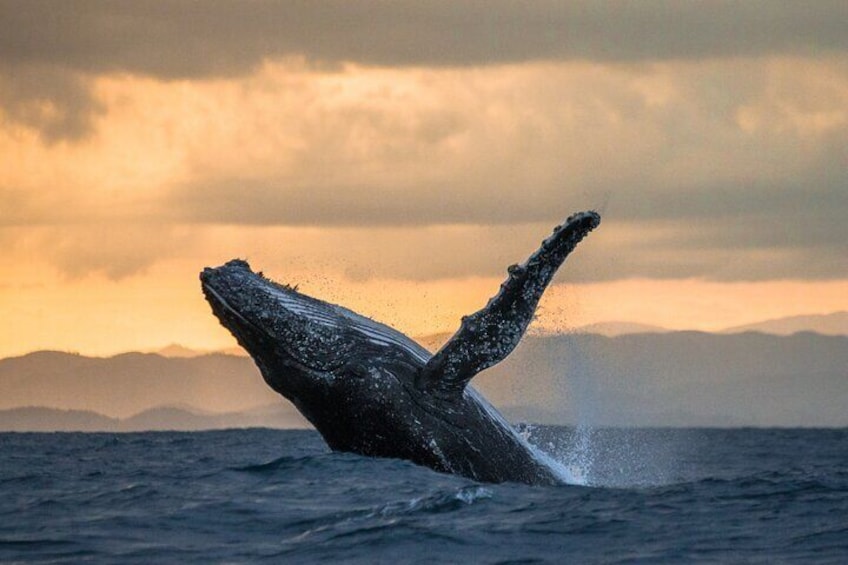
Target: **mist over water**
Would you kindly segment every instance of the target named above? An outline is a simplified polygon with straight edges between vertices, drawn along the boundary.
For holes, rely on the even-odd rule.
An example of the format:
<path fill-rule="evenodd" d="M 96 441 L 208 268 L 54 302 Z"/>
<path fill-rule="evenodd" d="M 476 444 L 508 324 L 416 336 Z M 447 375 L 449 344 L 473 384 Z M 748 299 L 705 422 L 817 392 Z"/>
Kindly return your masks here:
<path fill-rule="evenodd" d="M 570 484 L 593 487 L 633 488 L 665 486 L 690 480 L 697 475 L 696 469 L 686 469 L 680 458 L 686 435 L 697 433 L 690 430 L 600 428 L 588 425 L 582 425 L 575 427 L 539 426 L 523 426 L 525 436 L 532 444 L 551 456 L 561 467 Z"/>
<path fill-rule="evenodd" d="M 610 406 L 603 406 L 608 397 L 600 393 L 598 382 L 607 381 L 598 375 L 598 366 L 573 343 L 569 357 L 558 359 L 559 369 L 563 372 L 553 381 L 554 391 L 550 398 L 561 405 L 552 407 L 554 412 L 567 413 L 577 421 L 572 427 L 521 425 L 521 433 L 533 445 L 542 450 L 561 466 L 562 472 L 571 484 L 594 487 L 643 487 L 665 485 L 687 480 L 675 451 L 681 444 L 681 431 L 671 433 L 662 429 L 638 428 L 612 428 L 599 425 L 603 414 L 609 413 Z M 623 389 L 628 383 L 621 383 Z"/>
<path fill-rule="evenodd" d="M 581 485 L 596 486 L 603 484 L 595 466 L 596 452 L 593 435 L 600 400 L 597 390 L 597 382 L 590 373 L 592 365 L 579 352 L 574 356 L 568 373 L 555 380 L 558 398 L 569 399 L 578 422 L 570 439 L 566 434 L 560 434 L 558 442 L 547 440 L 548 447 L 562 463 L 569 469 Z"/>

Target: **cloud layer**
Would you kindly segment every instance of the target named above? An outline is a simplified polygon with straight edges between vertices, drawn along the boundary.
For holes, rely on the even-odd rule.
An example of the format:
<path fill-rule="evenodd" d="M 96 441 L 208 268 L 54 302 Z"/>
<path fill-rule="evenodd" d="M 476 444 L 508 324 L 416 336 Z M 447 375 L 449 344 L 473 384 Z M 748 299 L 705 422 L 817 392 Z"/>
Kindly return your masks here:
<path fill-rule="evenodd" d="M 8 118 L 40 130 L 46 140 L 76 139 L 87 133 L 99 108 L 86 89 L 93 76 L 125 73 L 169 80 L 245 76 L 267 61 L 296 57 L 320 67 L 348 63 L 387 67 L 463 67 L 545 61 L 576 61 L 623 64 L 670 61 L 773 56 L 816 56 L 848 50 L 848 5 L 838 0 L 803 3 L 774 2 L 769 0 L 690 2 L 647 0 L 636 2 L 609 2 L 548 0 L 530 3 L 493 0 L 467 2 L 395 0 L 346 1 L 342 0 L 255 1 L 215 0 L 200 3 L 189 0 L 116 2 L 97 0 L 68 3 L 34 0 L 0 2 L 0 99 Z"/>
<path fill-rule="evenodd" d="M 369 0 L 350 3 L 344 0 L 297 0 L 288 2 L 213 0 L 201 3 L 188 0 L 116 2 L 86 1 L 70 4 L 31 0 L 2 2 L 0 58 L 6 62 L 59 66 L 90 73 L 128 72 L 170 79 L 243 74 L 267 58 L 302 56 L 312 61 L 330 63 L 348 62 L 384 66 L 471 66 L 545 60 L 580 60 L 600 62 L 625 62 L 775 55 L 807 55 L 848 48 L 848 6 L 839 0 L 822 0 L 812 3 L 773 2 L 769 0 L 686 2 L 647 0 L 636 2 L 610 2 L 545 0 L 529 3 L 495 0 L 456 2 L 445 0 Z"/>
<path fill-rule="evenodd" d="M 319 2 L 184 2 L 80 3 L 0 2 L 0 239 L 11 243 L 5 255 L 33 253 L 74 277 L 97 271 L 118 279 L 142 271 L 159 260 L 193 253 L 201 262 L 210 259 L 210 233 L 222 225 L 250 234 L 257 246 L 271 246 L 281 226 L 301 231 L 287 239 L 278 264 L 312 255 L 331 262 L 342 240 L 357 243 L 342 270 L 352 278 L 391 277 L 417 280 L 496 274 L 509 262 L 523 259 L 544 231 L 576 209 L 600 208 L 606 219 L 574 280 L 699 277 L 723 280 L 847 278 L 848 192 L 848 6 L 843 2 L 625 2 Z"/>

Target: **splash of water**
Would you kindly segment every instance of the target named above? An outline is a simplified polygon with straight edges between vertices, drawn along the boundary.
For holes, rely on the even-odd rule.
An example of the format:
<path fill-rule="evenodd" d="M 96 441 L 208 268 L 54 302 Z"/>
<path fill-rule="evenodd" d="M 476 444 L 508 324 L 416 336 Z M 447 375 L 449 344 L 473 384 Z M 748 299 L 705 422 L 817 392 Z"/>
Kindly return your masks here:
<path fill-rule="evenodd" d="M 527 440 L 538 449 L 544 451 L 567 483 L 581 486 L 626 488 L 658 486 L 675 482 L 676 459 L 673 455 L 687 436 L 686 431 L 665 429 L 647 429 L 603 428 L 584 425 L 571 428 L 546 426 L 526 427 Z"/>
<path fill-rule="evenodd" d="M 594 451 L 592 441 L 592 428 L 585 425 L 581 425 L 576 428 L 574 440 L 572 444 L 571 449 L 559 454 L 559 457 L 575 478 L 578 485 L 587 486 L 593 486 L 592 477 L 592 473 L 594 460 Z M 552 443 L 548 444 L 553 447 Z"/>
<path fill-rule="evenodd" d="M 561 374 L 557 381 L 559 397 L 565 399 L 574 398 L 573 404 L 577 419 L 577 425 L 570 441 L 560 443 L 559 447 L 549 441 L 549 448 L 553 450 L 555 455 L 571 472 L 577 480 L 577 484 L 585 486 L 595 486 L 597 481 L 594 472 L 596 453 L 591 422 L 596 419 L 600 395 L 597 389 L 597 375 L 592 374 L 593 364 L 583 352 L 577 350 L 566 365 L 570 365 L 569 374 L 574 375 L 570 380 Z"/>
<path fill-rule="evenodd" d="M 558 361 L 563 370 L 557 382 L 550 408 L 577 424 L 572 427 L 526 426 L 522 432 L 527 442 L 545 453 L 568 484 L 595 487 L 641 487 L 667 484 L 672 481 L 671 477 L 675 462 L 674 455 L 680 436 L 667 430 L 628 428 L 613 428 L 596 425 L 615 413 L 615 407 L 607 405 L 612 395 L 604 394 L 601 383 L 605 380 L 588 354 L 572 343 L 565 346 L 569 349 Z"/>

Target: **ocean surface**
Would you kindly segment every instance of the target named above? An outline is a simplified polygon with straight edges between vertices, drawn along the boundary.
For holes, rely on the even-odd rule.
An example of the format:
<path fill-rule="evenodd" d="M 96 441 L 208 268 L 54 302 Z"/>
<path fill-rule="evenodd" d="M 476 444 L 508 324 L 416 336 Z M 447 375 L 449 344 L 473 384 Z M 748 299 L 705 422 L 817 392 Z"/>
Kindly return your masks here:
<path fill-rule="evenodd" d="M 848 429 L 697 429 L 601 430 L 561 428 L 525 428 L 522 432 L 554 454 L 581 485 L 535 487 L 513 484 L 490 485 L 442 474 L 404 462 L 330 453 L 315 431 L 258 429 L 184 433 L 81 434 L 0 433 L 0 563 L 297 563 L 310 562 L 389 563 L 600 563 L 681 562 L 752 563 L 848 563 Z"/>

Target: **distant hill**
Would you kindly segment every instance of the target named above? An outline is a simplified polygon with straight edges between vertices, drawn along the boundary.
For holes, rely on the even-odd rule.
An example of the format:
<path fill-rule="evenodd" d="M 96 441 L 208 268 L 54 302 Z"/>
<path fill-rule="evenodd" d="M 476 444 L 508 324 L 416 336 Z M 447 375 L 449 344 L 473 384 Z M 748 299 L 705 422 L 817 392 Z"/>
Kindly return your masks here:
<path fill-rule="evenodd" d="M 58 352 L 42 351 L 23 356 L 0 360 L 0 409 L 28 406 L 41 406 L 69 410 L 90 410 L 115 418 L 126 418 L 148 409 L 170 405 L 187 405 L 214 412 L 238 412 L 277 402 L 281 398 L 267 386 L 250 358 L 216 354 L 190 358 L 168 358 L 155 354 L 128 353 L 106 358 L 96 358 Z"/>
<path fill-rule="evenodd" d="M 201 413 L 176 407 L 160 407 L 147 410 L 130 418 L 121 421 L 120 431 L 166 430 L 190 430 L 258 427 L 281 428 L 281 429 L 310 427 L 308 421 L 303 418 L 294 406 L 278 397 L 278 401 L 271 405 L 258 407 L 247 411 L 218 414 Z"/>
<path fill-rule="evenodd" d="M 0 431 L 29 431 L 42 432 L 65 431 L 100 432 L 168 431 L 181 431 L 257 427 L 279 428 L 284 429 L 309 427 L 309 423 L 288 403 L 278 403 L 273 406 L 263 407 L 242 413 L 210 414 L 199 413 L 189 409 L 173 407 L 161 407 L 148 410 L 126 419 L 111 418 L 92 411 L 69 410 L 41 407 L 29 407 L 0 410 Z"/>
<path fill-rule="evenodd" d="M 609 337 L 615 337 L 621 335 L 647 333 L 667 333 L 669 330 L 660 326 L 632 322 L 618 321 L 611 321 L 609 322 L 600 322 L 579 327 L 574 330 L 574 333 L 603 335 Z"/>
<path fill-rule="evenodd" d="M 751 324 L 737 326 L 725 329 L 720 333 L 739 333 L 753 331 L 777 335 L 790 335 L 798 332 L 809 331 L 825 335 L 848 335 L 848 312 L 836 312 L 831 314 L 819 315 L 804 315 L 773 319 Z"/>
<path fill-rule="evenodd" d="M 800 332 L 813 332 L 825 335 L 843 335 L 848 336 L 848 312 L 836 312 L 831 314 L 815 315 L 804 315 L 772 319 L 750 324 L 735 326 L 721 330 L 717 333 L 728 334 L 750 332 L 759 332 L 769 334 L 786 336 Z M 666 333 L 673 331 L 660 326 L 622 321 L 610 321 L 591 324 L 579 327 L 569 333 L 592 334 L 614 337 L 625 335 L 649 333 Z"/>
<path fill-rule="evenodd" d="M 189 358 L 198 357 L 209 353 L 211 352 L 191 349 L 178 344 L 171 344 L 163 348 L 148 352 L 153 353 L 170 358 Z"/>
<path fill-rule="evenodd" d="M 654 325 L 622 321 L 608 321 L 595 323 L 577 327 L 573 330 L 566 332 L 553 332 L 541 330 L 531 327 L 528 332 L 526 339 L 534 337 L 544 337 L 558 335 L 565 333 L 594 334 L 612 337 L 620 335 L 643 333 L 665 333 L 671 331 L 666 328 Z M 417 342 L 432 352 L 437 351 L 454 333 L 444 332 L 415 337 Z"/>
<path fill-rule="evenodd" d="M 697 332 L 673 332 L 664 334 L 639 334 L 614 337 L 578 334 L 524 340 L 509 358 L 475 378 L 473 384 L 514 419 L 533 422 L 576 423 L 612 426 L 848 426 L 848 337 L 801 333 L 785 337 L 755 333 L 720 335 Z"/>
<path fill-rule="evenodd" d="M 75 410 L 64 410 L 41 407 L 23 407 L 4 410 L 0 410 L 0 432 L 16 431 L 21 432 L 29 431 L 34 432 L 75 431 L 93 432 L 100 431 L 112 431 L 119 424 L 118 420 L 104 416 L 93 411 Z"/>
<path fill-rule="evenodd" d="M 188 348 L 179 344 L 171 344 L 166 347 L 150 351 L 144 353 L 151 353 L 170 358 L 191 358 L 214 354 L 231 355 L 245 357 L 249 356 L 245 350 L 240 347 L 233 347 L 225 349 L 212 351 L 210 350 L 200 350 Z"/>
<path fill-rule="evenodd" d="M 612 337 L 588 334 L 527 335 L 512 356 L 475 378 L 472 384 L 514 419 L 535 422 L 621 426 L 848 426 L 848 337 L 803 333 L 785 336 L 750 333 L 721 335 L 697 332 L 637 333 Z M 255 415 L 255 408 L 273 406 L 292 414 L 295 409 L 266 385 L 250 358 L 214 354 L 191 358 L 166 358 L 159 355 L 131 353 L 108 358 L 92 358 L 57 352 L 41 352 L 0 361 L 0 410 L 36 406 L 61 410 L 90 411 L 97 414 L 65 414 L 75 426 L 104 425 L 93 417 L 101 415 L 120 419 L 133 429 L 186 429 L 266 424 L 269 414 Z M 35 415 L 18 412 L 21 421 L 38 422 Z M 279 415 L 279 425 L 288 425 L 288 416 Z"/>

